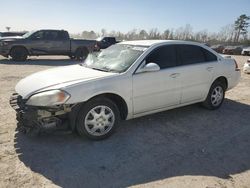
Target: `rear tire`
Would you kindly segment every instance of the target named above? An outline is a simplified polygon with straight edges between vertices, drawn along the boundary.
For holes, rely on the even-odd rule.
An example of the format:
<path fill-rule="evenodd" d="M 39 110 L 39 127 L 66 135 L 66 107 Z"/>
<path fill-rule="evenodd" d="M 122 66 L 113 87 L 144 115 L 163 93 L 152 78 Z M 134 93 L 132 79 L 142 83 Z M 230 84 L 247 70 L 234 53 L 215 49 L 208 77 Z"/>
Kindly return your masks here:
<path fill-rule="evenodd" d="M 86 48 L 78 48 L 75 53 L 75 56 L 76 60 L 80 60 L 84 61 L 87 57 L 89 53 L 88 49 Z"/>
<path fill-rule="evenodd" d="M 11 50 L 10 55 L 14 61 L 25 61 L 27 59 L 28 55 L 28 54 L 27 50 L 23 47 L 15 47 Z"/>
<path fill-rule="evenodd" d="M 83 105 L 83 106 L 78 113 L 76 123 L 76 127 L 77 131 L 80 136 L 86 136 L 90 139 L 95 140 L 99 140 L 104 139 L 110 136 L 114 133 L 116 127 L 120 120 L 120 115 L 119 110 L 116 104 L 112 101 L 106 98 L 101 97 L 103 98 L 97 98 L 90 101 Z"/>
<path fill-rule="evenodd" d="M 214 110 L 219 108 L 222 104 L 224 100 L 225 95 L 226 87 L 224 83 L 220 81 L 215 81 L 212 85 L 210 89 L 206 99 L 202 104 L 204 107 L 210 110 Z"/>

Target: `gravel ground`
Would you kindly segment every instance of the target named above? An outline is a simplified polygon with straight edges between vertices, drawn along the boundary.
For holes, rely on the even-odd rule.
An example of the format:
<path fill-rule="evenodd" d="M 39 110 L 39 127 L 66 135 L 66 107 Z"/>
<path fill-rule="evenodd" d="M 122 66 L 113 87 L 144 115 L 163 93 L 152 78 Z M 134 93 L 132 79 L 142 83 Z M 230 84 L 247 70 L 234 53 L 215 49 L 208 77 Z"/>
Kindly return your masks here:
<path fill-rule="evenodd" d="M 242 79 L 238 86 L 227 93 L 224 105 L 218 111 L 209 111 L 197 105 L 193 105 L 156 114 L 124 122 L 118 128 L 116 134 L 104 141 L 95 142 L 79 137 L 75 134 L 55 135 L 45 135 L 38 137 L 28 137 L 15 131 L 16 126 L 15 113 L 8 104 L 8 100 L 18 80 L 32 73 L 52 67 L 69 65 L 75 63 L 65 58 L 53 57 L 34 58 L 24 63 L 15 63 L 0 57 L 0 156 L 0 187 L 91 187 L 164 187 L 207 188 L 224 187 L 245 188 L 250 187 L 250 75 L 242 74 Z M 239 56 L 236 59 L 242 67 L 247 58 Z"/>

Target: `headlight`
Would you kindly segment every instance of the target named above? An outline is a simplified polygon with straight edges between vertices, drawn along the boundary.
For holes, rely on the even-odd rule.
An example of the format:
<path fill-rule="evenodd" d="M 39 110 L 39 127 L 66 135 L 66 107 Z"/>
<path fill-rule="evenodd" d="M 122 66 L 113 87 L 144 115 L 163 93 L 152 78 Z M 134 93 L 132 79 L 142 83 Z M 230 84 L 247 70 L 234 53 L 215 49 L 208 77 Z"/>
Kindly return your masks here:
<path fill-rule="evenodd" d="M 52 91 L 47 91 L 35 94 L 31 96 L 28 100 L 26 104 L 28 105 L 35 106 L 52 106 L 56 105 L 63 104 L 70 98 L 70 96 L 67 92 L 60 90 L 50 90 Z"/>
<path fill-rule="evenodd" d="M 0 46 L 6 46 L 10 43 L 7 42 L 0 42 Z"/>

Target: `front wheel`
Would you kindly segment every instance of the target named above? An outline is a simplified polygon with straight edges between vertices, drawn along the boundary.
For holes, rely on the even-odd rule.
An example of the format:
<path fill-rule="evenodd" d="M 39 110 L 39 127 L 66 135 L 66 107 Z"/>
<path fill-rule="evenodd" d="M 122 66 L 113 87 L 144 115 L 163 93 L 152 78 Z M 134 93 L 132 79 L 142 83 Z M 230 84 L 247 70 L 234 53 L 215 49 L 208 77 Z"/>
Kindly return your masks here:
<path fill-rule="evenodd" d="M 80 136 L 86 136 L 91 139 L 96 140 L 100 140 L 109 137 L 114 131 L 116 126 L 120 120 L 119 112 L 118 108 L 115 103 L 114 104 L 111 100 L 104 98 L 98 98 L 90 101 L 85 104 L 84 105 L 80 111 L 79 111 L 76 124 L 77 132 L 78 132 Z"/>
<path fill-rule="evenodd" d="M 209 91 L 208 95 L 206 99 L 203 103 L 203 106 L 211 110 L 214 110 L 219 108 L 222 104 L 224 100 L 226 87 L 225 86 L 224 84 L 218 81 L 217 81 L 213 83 Z"/>
<path fill-rule="evenodd" d="M 15 47 L 11 50 L 10 55 L 14 61 L 24 61 L 26 60 L 28 55 L 27 50 L 23 47 Z"/>

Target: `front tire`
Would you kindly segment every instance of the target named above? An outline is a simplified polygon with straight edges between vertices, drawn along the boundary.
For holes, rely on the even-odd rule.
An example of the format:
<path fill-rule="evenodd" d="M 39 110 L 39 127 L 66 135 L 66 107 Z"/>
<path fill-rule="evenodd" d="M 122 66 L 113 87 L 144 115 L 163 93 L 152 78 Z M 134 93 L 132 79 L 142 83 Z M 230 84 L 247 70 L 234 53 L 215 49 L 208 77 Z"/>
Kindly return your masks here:
<path fill-rule="evenodd" d="M 15 47 L 11 50 L 10 55 L 14 61 L 25 61 L 27 59 L 28 55 L 27 50 L 23 47 Z"/>
<path fill-rule="evenodd" d="M 212 85 L 210 89 L 206 99 L 202 104 L 205 108 L 212 110 L 218 109 L 222 104 L 224 100 L 226 87 L 225 88 L 225 84 L 219 81 L 215 81 Z"/>
<path fill-rule="evenodd" d="M 90 101 L 83 105 L 78 114 L 76 124 L 76 129 L 80 136 L 86 136 L 91 139 L 95 140 L 99 140 L 104 139 L 110 136 L 111 136 L 120 120 L 120 115 L 118 108 L 115 103 L 110 100 L 106 98 L 97 98 Z"/>

